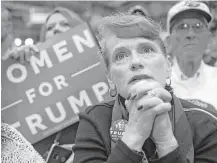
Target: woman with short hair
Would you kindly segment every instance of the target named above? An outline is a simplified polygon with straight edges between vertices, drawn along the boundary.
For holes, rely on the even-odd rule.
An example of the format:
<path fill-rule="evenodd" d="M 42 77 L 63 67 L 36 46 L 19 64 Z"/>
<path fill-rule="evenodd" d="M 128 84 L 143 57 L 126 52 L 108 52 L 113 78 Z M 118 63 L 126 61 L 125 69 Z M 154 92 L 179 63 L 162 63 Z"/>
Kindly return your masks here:
<path fill-rule="evenodd" d="M 180 100 L 174 96 L 170 84 L 171 65 L 163 42 L 160 36 L 161 30 L 159 25 L 150 19 L 137 15 L 132 15 L 118 14 L 102 18 L 99 24 L 98 38 L 100 45 L 100 52 L 105 62 L 110 89 L 110 95 L 116 98 L 114 101 L 99 104 L 88 108 L 84 113 L 80 113 L 80 120 L 74 147 L 73 150 L 75 154 L 74 163 L 139 163 L 143 162 L 160 163 L 203 163 L 207 162 L 212 163 L 216 162 L 217 158 L 216 154 L 217 150 L 217 118 L 212 113 L 206 114 L 198 106 L 190 104 Z"/>

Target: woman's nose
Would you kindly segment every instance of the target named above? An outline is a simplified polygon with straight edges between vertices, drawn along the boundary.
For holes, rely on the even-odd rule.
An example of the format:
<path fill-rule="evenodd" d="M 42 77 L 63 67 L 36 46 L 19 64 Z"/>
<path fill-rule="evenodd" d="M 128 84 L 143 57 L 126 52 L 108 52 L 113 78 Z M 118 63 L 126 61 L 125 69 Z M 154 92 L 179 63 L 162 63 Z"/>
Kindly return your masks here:
<path fill-rule="evenodd" d="M 144 66 L 141 59 L 138 55 L 139 54 L 133 54 L 132 56 L 131 67 L 130 67 L 132 71 L 136 71 L 137 70 L 145 68 L 144 67 Z"/>
<path fill-rule="evenodd" d="M 61 33 L 61 31 L 59 27 L 60 26 L 56 24 L 53 30 L 53 34 L 55 35 Z"/>
<path fill-rule="evenodd" d="M 54 35 L 61 33 L 62 32 L 58 29 L 56 27 L 53 31 Z"/>

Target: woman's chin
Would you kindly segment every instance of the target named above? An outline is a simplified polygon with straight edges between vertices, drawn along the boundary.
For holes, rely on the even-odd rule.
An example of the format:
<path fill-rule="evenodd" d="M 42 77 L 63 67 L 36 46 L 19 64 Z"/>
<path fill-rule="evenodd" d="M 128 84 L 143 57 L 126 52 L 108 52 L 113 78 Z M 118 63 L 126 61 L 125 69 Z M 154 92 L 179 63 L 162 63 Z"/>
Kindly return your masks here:
<path fill-rule="evenodd" d="M 162 85 L 158 82 L 154 80 L 143 80 L 139 81 L 129 85 L 128 86 L 129 93 L 132 92 L 138 92 L 142 90 L 151 89 L 159 87 L 162 87 Z"/>

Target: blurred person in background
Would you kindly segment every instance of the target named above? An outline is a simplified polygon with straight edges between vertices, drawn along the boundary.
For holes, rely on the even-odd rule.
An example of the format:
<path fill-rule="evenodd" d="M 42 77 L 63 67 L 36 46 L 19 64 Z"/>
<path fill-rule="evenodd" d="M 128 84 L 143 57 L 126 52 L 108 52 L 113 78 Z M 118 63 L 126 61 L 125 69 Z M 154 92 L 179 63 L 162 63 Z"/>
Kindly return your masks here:
<path fill-rule="evenodd" d="M 23 45 L 19 47 L 15 47 L 12 49 L 7 53 L 7 57 L 11 57 L 16 59 L 22 63 L 29 62 L 30 60 L 31 55 L 37 55 L 39 54 L 39 50 L 37 47 L 37 45 L 42 43 L 49 39 L 51 39 L 58 34 L 60 34 L 66 32 L 76 26 L 83 23 L 84 21 L 80 18 L 81 17 L 74 12 L 62 7 L 57 7 L 50 13 L 46 19 L 46 20 L 41 29 L 40 38 L 40 42 L 36 45 Z"/>
<path fill-rule="evenodd" d="M 100 52 L 105 62 L 110 89 L 110 95 L 115 96 L 115 100 L 91 106 L 84 112 L 79 115 L 80 120 L 74 147 L 75 157 L 74 163 L 176 163 L 216 163 L 217 157 L 217 117 L 212 113 L 205 114 L 201 108 L 195 105 L 184 105 L 183 101 L 174 96 L 170 84 L 169 80 L 171 76 L 171 64 L 168 58 L 163 40 L 160 35 L 161 31 L 160 25 L 149 18 L 139 15 L 118 14 L 105 17 L 99 21 L 98 36 L 100 47 Z"/>
<path fill-rule="evenodd" d="M 205 52 L 204 61 L 206 63 L 211 66 L 213 66 L 217 67 L 217 19 L 215 19 L 211 25 L 210 30 L 212 34 L 212 37 Z"/>
<path fill-rule="evenodd" d="M 10 57 L 18 60 L 22 63 L 26 62 L 24 61 L 29 61 L 31 55 L 37 54 L 39 52 L 36 46 L 32 45 L 24 45 L 19 47 L 15 47 L 13 44 L 12 24 L 12 20 L 6 20 L 8 19 L 8 13 L 5 8 L 4 10 L 3 8 L 2 15 L 2 25 L 1 32 L 2 30 L 1 41 L 1 45 L 2 51 L 4 51 L 1 56 L 2 56 L 2 60 L 5 60 Z M 11 15 L 9 18 L 10 19 L 11 19 Z"/>
<path fill-rule="evenodd" d="M 42 27 L 40 37 L 40 42 L 42 43 L 47 40 L 50 39 L 51 39 L 58 34 L 60 34 L 66 32 L 75 27 L 85 22 L 82 20 L 80 16 L 74 12 L 65 8 L 59 7 L 57 7 L 49 14 L 43 26 Z"/>
<path fill-rule="evenodd" d="M 211 33 L 208 28 L 209 23 L 212 21 L 212 15 L 207 5 L 201 2 L 193 1 L 181 1 L 174 5 L 169 11 L 167 17 L 167 26 L 169 35 L 167 38 L 168 52 L 172 55 L 173 63 L 172 75 L 171 79 L 174 92 L 179 98 L 187 99 L 192 102 L 201 103 L 199 104 L 206 106 L 208 103 L 217 109 L 217 68 L 212 67 L 208 65 L 203 62 L 203 57 L 209 41 L 211 37 Z"/>
<path fill-rule="evenodd" d="M 3 6 L 2 5 L 1 14 L 1 23 L 2 21 L 1 28 L 1 59 L 4 60 L 6 59 L 9 52 L 12 48 L 13 44 L 12 23 L 11 16 L 9 10 L 7 9 Z"/>
<path fill-rule="evenodd" d="M 25 139 L 21 133 L 11 126 L 3 122 L 1 122 L 1 163 L 45 163 L 45 162 L 43 159 L 30 143 Z"/>
<path fill-rule="evenodd" d="M 40 41 L 39 44 L 51 39 L 55 36 L 62 33 L 66 32 L 75 27 L 85 22 L 79 15 L 72 11 L 62 7 L 56 7 L 48 16 L 44 24 L 41 29 L 40 37 Z M 38 55 L 39 51 L 36 45 L 26 46 L 25 44 L 24 46 L 18 47 L 14 49 L 9 52 L 8 56 L 14 58 L 23 63 L 28 62 L 32 54 L 33 55 Z M 58 141 L 62 147 L 66 149 L 71 150 L 73 145 L 76 132 L 78 123 L 76 123 L 62 130 L 60 135 L 61 135 L 59 140 Z M 54 142 L 59 132 L 48 137 L 41 141 L 34 144 L 35 149 L 45 158 L 46 158 L 50 148 Z M 73 161 L 73 152 L 70 158 L 64 163 L 68 163 Z"/>
<path fill-rule="evenodd" d="M 31 144 L 25 139 L 21 133 L 11 126 L 3 122 L 1 122 L 1 162 L 4 163 L 45 163 L 41 156 L 35 150 Z M 10 13 L 4 6 L 1 6 L 2 25 L 1 32 L 1 51 L 3 61 L 5 58 L 5 54 L 7 54 L 10 50 L 13 42 L 12 29 L 12 25 Z"/>
<path fill-rule="evenodd" d="M 57 7 L 49 14 L 43 26 L 42 27 L 40 35 L 40 43 L 42 43 L 50 39 L 59 34 L 66 32 L 75 27 L 85 22 L 86 21 L 82 20 L 80 16 L 74 12 L 65 8 L 59 7 Z M 79 124 L 76 123 L 54 134 L 35 144 L 34 145 L 35 149 L 41 153 L 46 159 L 47 155 L 47 154 L 51 146 L 59 133 L 61 132 L 60 137 L 58 141 L 63 148 L 70 150 L 72 150 L 73 142 L 74 144 L 74 139 L 76 134 L 77 126 Z M 73 152 L 72 154 L 65 163 L 71 163 L 73 160 Z"/>

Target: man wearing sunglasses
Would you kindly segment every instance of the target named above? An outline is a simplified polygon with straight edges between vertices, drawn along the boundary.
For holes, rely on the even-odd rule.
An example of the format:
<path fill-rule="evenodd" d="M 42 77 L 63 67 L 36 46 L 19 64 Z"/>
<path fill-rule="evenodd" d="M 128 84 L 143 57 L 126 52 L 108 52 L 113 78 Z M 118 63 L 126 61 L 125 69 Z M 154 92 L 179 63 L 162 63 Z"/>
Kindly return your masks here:
<path fill-rule="evenodd" d="M 171 76 L 172 85 L 174 92 L 178 97 L 189 100 L 189 101 L 199 105 L 203 105 L 205 109 L 208 104 L 213 105 L 217 110 L 217 68 L 211 67 L 203 63 L 203 56 L 206 49 L 211 36 L 211 34 L 208 28 L 209 24 L 213 18 L 207 5 L 201 2 L 193 1 L 181 1 L 173 6 L 169 11 L 167 17 L 167 28 L 169 35 L 167 39 L 167 43 L 169 52 L 172 56 L 173 60 L 172 77 Z"/>

